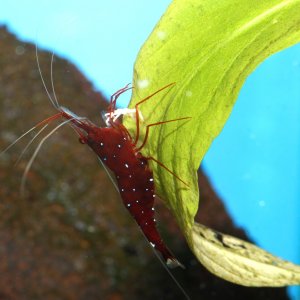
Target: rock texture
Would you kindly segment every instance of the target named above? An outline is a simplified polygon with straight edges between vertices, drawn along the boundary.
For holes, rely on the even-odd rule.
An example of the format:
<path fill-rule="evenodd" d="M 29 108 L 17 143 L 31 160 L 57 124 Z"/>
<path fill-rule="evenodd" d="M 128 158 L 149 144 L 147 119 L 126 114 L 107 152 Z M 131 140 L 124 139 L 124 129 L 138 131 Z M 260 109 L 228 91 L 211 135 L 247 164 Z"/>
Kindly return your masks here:
<path fill-rule="evenodd" d="M 34 142 L 17 165 L 13 165 L 32 136 L 26 138 L 0 157 L 0 300 L 31 299 L 106 299 L 110 300 L 129 299 L 184 299 L 183 295 L 159 262 L 125 209 L 105 172 L 99 164 L 94 154 L 86 147 L 78 143 L 77 137 L 69 127 L 62 128 L 48 140 L 42 148 L 28 176 L 24 196 L 20 197 L 19 191 L 22 173 L 37 144 Z M 37 68 L 34 45 L 22 42 L 8 32 L 5 27 L 0 27 L 0 150 L 4 148 L 24 132 L 43 119 L 55 113 L 43 88 Z M 285 289 L 247 288 L 228 283 L 208 273 L 195 259 L 186 245 L 172 216 L 159 202 L 157 206 L 160 231 L 170 248 L 186 266 L 187 270 L 175 270 L 174 275 L 192 299 L 261 299 L 265 300 L 288 299 Z M 96 123 L 100 122 L 100 112 L 106 108 L 107 104 L 100 93 L 96 92 L 76 67 L 65 60 L 56 58 L 54 65 L 54 80 L 56 92 L 61 103 L 81 116 L 86 116 Z M 245 238 L 245 233 L 234 225 L 204 174 L 199 172 L 199 181 L 201 192 L 201 202 L 198 217 L 199 221 L 221 231 Z M 48 87 L 52 86 L 49 80 L 51 53 L 39 51 L 40 62 Z"/>

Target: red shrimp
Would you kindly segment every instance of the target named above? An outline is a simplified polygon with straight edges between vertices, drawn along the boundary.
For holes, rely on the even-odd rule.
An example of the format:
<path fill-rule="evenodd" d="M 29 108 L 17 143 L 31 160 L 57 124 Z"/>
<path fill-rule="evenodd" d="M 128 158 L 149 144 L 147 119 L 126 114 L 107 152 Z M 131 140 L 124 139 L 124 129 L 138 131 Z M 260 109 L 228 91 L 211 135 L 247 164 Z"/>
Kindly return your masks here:
<path fill-rule="evenodd" d="M 163 121 L 147 125 L 144 139 L 138 148 L 137 144 L 139 140 L 140 118 L 139 105 L 146 101 L 156 94 L 169 87 L 174 85 L 174 82 L 165 86 L 137 103 L 133 111 L 136 117 L 136 135 L 134 139 L 118 119 L 118 110 L 116 110 L 116 101 L 120 95 L 131 88 L 126 86 L 112 95 L 106 116 L 106 121 L 107 127 L 98 127 L 86 118 L 79 117 L 66 108 L 58 105 L 56 107 L 60 112 L 40 122 L 35 128 L 47 124 L 55 119 L 62 118 L 67 120 L 59 126 L 69 123 L 78 134 L 80 142 L 89 146 L 101 160 L 114 174 L 116 178 L 118 188 L 122 199 L 125 206 L 134 218 L 152 247 L 160 253 L 167 265 L 172 268 L 179 266 L 184 268 L 184 266 L 177 260 L 164 243 L 156 227 L 156 222 L 154 216 L 155 185 L 152 171 L 148 163 L 149 160 L 153 160 L 168 171 L 185 185 L 188 185 L 169 169 L 154 158 L 144 156 L 140 151 L 147 142 L 150 127 L 176 121 L 190 119 L 190 117 L 181 118 L 172 120 Z"/>

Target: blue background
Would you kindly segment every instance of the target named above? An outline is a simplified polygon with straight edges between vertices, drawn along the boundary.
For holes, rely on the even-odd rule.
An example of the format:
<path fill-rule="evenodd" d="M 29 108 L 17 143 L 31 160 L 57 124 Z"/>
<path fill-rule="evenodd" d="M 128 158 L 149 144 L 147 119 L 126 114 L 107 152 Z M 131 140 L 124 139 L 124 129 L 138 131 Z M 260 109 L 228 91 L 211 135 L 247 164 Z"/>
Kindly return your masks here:
<path fill-rule="evenodd" d="M 247 79 L 231 116 L 220 136 L 216 139 L 204 160 L 203 166 L 211 181 L 238 225 L 246 229 L 248 233 L 260 246 L 273 253 L 296 263 L 300 263 L 300 219 L 299 184 L 300 170 L 299 166 L 300 149 L 299 145 L 300 125 L 300 44 L 273 56 L 267 60 Z M 98 89 L 107 97 L 132 79 L 133 64 L 139 49 L 171 1 L 167 0 L 153 1 L 121 0 L 99 1 L 95 0 L 83 1 L 43 1 L 39 0 L 23 1 L 12 0 L 1 4 L 0 23 L 8 25 L 9 30 L 25 41 L 36 42 L 41 48 L 53 51 L 57 54 L 72 61 Z M 300 299 L 299 289 L 292 289 L 293 299 Z M 126 106 L 129 100 L 123 97 L 121 105 Z"/>

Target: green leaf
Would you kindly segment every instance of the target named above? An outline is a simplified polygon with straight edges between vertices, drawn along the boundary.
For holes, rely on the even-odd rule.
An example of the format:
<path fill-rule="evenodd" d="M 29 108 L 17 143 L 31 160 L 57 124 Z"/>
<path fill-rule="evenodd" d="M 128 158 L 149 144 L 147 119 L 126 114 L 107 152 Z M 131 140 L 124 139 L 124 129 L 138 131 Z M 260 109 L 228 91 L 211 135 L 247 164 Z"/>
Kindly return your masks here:
<path fill-rule="evenodd" d="M 247 76 L 268 56 L 300 41 L 300 0 L 217 0 L 174 0 L 142 48 L 137 58 L 134 69 L 134 89 L 130 105 L 131 109 L 141 100 L 169 83 L 176 82 L 175 86 L 162 91 L 139 106 L 143 119 L 140 138 L 142 141 L 146 124 L 186 117 L 192 117 L 191 121 L 182 121 L 151 127 L 148 140 L 141 152 L 146 156 L 153 156 L 189 184 L 189 188 L 160 166 L 152 162 L 150 166 L 153 170 L 157 192 L 174 214 L 192 249 L 195 243 L 194 218 L 197 211 L 199 198 L 197 173 L 200 163 L 213 140 L 220 132 L 230 113 L 240 90 Z M 133 134 L 135 131 L 135 121 L 128 117 L 125 120 L 125 125 Z"/>

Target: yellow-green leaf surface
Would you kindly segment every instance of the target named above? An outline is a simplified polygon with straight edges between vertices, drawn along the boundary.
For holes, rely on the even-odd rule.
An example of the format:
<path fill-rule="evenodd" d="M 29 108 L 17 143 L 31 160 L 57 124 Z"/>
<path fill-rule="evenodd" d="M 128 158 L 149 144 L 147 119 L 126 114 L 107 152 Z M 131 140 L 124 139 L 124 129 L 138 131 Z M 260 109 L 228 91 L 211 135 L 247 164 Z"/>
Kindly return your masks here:
<path fill-rule="evenodd" d="M 272 54 L 300 41 L 300 0 L 189 0 L 174 0 L 142 48 L 136 60 L 133 79 L 135 88 L 130 104 L 131 109 L 142 99 L 169 83 L 176 82 L 175 86 L 166 89 L 140 105 L 140 110 L 143 116 L 141 140 L 145 131 L 145 124 L 185 117 L 192 117 L 191 121 L 180 121 L 151 127 L 148 141 L 142 151 L 145 156 L 151 156 L 159 160 L 189 185 L 185 185 L 163 168 L 153 162 L 151 166 L 153 170 L 157 192 L 175 215 L 192 249 L 195 244 L 194 218 L 198 207 L 198 193 L 197 170 L 213 139 L 219 134 L 231 111 L 240 90 L 246 78 L 256 67 L 259 63 Z M 135 128 L 135 121 L 126 117 L 125 124 L 133 133 Z"/>

